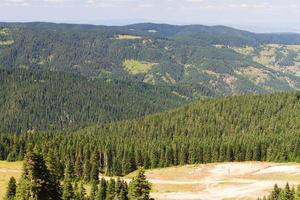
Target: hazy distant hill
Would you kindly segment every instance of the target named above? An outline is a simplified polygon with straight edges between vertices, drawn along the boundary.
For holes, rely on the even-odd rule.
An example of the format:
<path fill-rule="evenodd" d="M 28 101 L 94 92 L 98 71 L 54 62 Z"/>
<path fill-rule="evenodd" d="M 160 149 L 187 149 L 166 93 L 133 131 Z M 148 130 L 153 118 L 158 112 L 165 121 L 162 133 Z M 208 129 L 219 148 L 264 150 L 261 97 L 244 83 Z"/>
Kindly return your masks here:
<path fill-rule="evenodd" d="M 36 132 L 25 133 L 18 136 L 11 134 L 0 134 L 0 159 L 14 160 L 23 156 L 28 146 L 35 146 L 46 154 L 51 148 L 62 163 L 71 162 L 77 176 L 89 179 L 91 166 L 97 164 L 102 172 L 112 175 L 124 175 L 135 170 L 139 165 L 148 168 L 154 168 L 188 164 L 233 161 L 270 161 L 291 162 L 300 161 L 300 92 L 281 93 L 262 95 L 251 95 L 219 98 L 199 101 L 183 107 L 151 115 L 145 117 L 107 124 L 94 125 L 83 129 L 55 134 Z M 99 155 L 98 160 L 93 160 L 93 154 Z"/>
<path fill-rule="evenodd" d="M 180 26 L 145 23 L 118 27 L 41 23 L 28 23 L 22 24 L 0 23 L 0 68 L 9 68 L 40 69 L 54 71 L 61 71 L 82 75 L 88 78 L 136 80 L 154 85 L 170 85 L 175 86 L 190 85 L 197 95 L 203 95 L 203 90 L 212 95 L 226 95 L 248 93 L 263 93 L 277 91 L 294 90 L 300 88 L 300 34 L 256 34 L 222 26 L 215 26 L 211 27 L 198 25 Z"/>
<path fill-rule="evenodd" d="M 119 27 L 42 23 L 0 23 L 0 94 L 0 118 L 1 122 L 0 130 L 20 132 L 33 129 L 46 130 L 55 130 L 65 128 L 85 126 L 90 123 L 107 122 L 141 116 L 181 105 L 192 100 L 205 96 L 233 95 L 248 93 L 266 93 L 278 91 L 300 90 L 300 55 L 299 34 L 256 34 L 221 26 L 210 27 L 197 25 L 185 26 L 177 26 L 161 24 L 138 24 Z"/>

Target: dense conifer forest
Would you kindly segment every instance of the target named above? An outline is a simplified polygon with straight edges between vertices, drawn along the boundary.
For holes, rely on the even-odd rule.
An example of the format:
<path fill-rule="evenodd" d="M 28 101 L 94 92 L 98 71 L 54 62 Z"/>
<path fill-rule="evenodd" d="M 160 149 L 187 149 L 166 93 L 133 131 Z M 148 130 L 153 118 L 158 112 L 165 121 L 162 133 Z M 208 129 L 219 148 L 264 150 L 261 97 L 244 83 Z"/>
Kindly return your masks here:
<path fill-rule="evenodd" d="M 176 87 L 154 86 L 141 83 L 135 81 L 109 80 L 89 80 L 83 77 L 64 73 L 33 70 L 0 70 L 0 130 L 3 132 L 14 132 L 19 133 L 34 130 L 58 130 L 70 128 L 77 128 L 94 123 L 106 122 L 143 116 L 154 112 L 158 112 L 166 109 L 179 106 L 192 100 L 193 98 L 192 91 Z"/>
<path fill-rule="evenodd" d="M 151 187 L 144 174 L 144 169 L 148 169 L 191 164 L 231 161 L 253 161 L 300 162 L 300 91 L 300 34 L 257 34 L 221 26 L 175 26 L 163 24 L 138 24 L 118 27 L 41 23 L 0 23 L 0 160 L 14 161 L 26 159 L 21 180 L 10 179 L 6 196 L 7 200 L 55 199 L 59 200 L 128 199 L 139 199 L 148 200 Z M 279 199 L 290 200 L 299 199 L 299 189 L 295 190 L 286 185 L 285 189 L 275 188 L 271 195 L 265 199 L 275 200 Z M 129 185 L 120 179 L 99 179 L 99 175 L 116 176 L 124 176 L 138 169 L 138 173 Z M 91 184 L 91 194 L 86 194 L 84 183 Z"/>
<path fill-rule="evenodd" d="M 266 196 L 262 198 L 258 198 L 257 200 L 299 200 L 300 198 L 300 185 L 297 186 L 297 188 L 292 187 L 287 183 L 284 188 L 280 188 L 276 183 L 270 195 Z"/>
<path fill-rule="evenodd" d="M 251 160 L 262 161 L 300 161 L 300 142 L 299 138 L 300 130 L 300 95 L 298 91 L 293 93 L 279 93 L 268 95 L 252 95 L 232 97 L 226 97 L 208 100 L 203 100 L 181 108 L 147 116 L 142 118 L 93 126 L 76 131 L 53 133 L 48 133 L 32 131 L 20 135 L 12 134 L 0 134 L 0 158 L 4 160 L 22 160 L 27 150 L 35 148 L 45 155 L 52 152 L 64 169 L 64 163 L 71 163 L 73 175 L 90 181 L 98 171 L 107 175 L 125 175 L 135 170 L 140 166 L 147 168 L 153 168 L 187 164 L 229 161 L 247 161 Z"/>
<path fill-rule="evenodd" d="M 122 200 L 150 200 L 150 195 L 151 185 L 147 180 L 145 176 L 145 172 L 143 168 L 139 168 L 136 175 L 132 179 L 129 184 L 119 178 L 111 178 L 109 181 L 102 177 L 99 181 L 99 174 L 93 178 L 91 188 L 87 195 L 86 183 L 74 179 L 72 173 L 72 166 L 68 164 L 64 170 L 64 176 L 59 176 L 59 166 L 53 156 L 47 156 L 46 159 L 40 153 L 34 152 L 27 152 L 24 163 L 22 175 L 20 179 L 17 183 L 14 177 L 10 178 L 7 188 L 7 191 L 4 200 L 115 200 L 113 199 Z"/>
<path fill-rule="evenodd" d="M 204 26 L 177 26 L 158 24 L 139 24 L 118 27 L 43 23 L 0 23 L 0 69 L 41 69 L 49 71 L 56 71 L 82 75 L 88 78 L 98 78 L 135 80 L 154 85 L 182 86 L 191 85 L 195 94 L 202 95 L 207 93 L 211 95 L 226 95 L 250 93 L 264 93 L 300 89 L 300 77 L 298 73 L 300 48 L 300 34 L 257 34 L 221 26 L 208 27 Z"/>

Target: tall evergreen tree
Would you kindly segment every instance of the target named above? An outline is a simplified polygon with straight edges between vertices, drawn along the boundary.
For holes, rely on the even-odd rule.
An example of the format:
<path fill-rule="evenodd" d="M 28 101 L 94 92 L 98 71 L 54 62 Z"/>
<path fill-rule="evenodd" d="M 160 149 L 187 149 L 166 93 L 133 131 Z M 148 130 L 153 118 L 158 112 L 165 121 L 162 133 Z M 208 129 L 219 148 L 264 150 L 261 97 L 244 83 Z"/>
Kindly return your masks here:
<path fill-rule="evenodd" d="M 297 189 L 295 193 L 295 200 L 300 200 L 300 184 L 299 186 L 298 184 Z"/>
<path fill-rule="evenodd" d="M 61 200 L 61 195 L 60 186 L 51 175 L 47 168 L 42 155 L 34 152 L 30 152 L 26 155 L 26 159 L 24 163 L 23 172 L 19 183 L 17 187 L 16 198 L 19 200 L 41 200 L 39 199 L 48 200 Z"/>
<path fill-rule="evenodd" d="M 63 187 L 63 200 L 70 200 L 74 199 L 74 192 L 70 176 L 71 170 L 70 164 L 67 164 L 65 169 L 65 173 Z"/>
<path fill-rule="evenodd" d="M 81 181 L 78 191 L 78 195 L 77 196 L 79 200 L 84 200 L 86 195 L 86 189 L 85 189 L 83 184 Z"/>
<path fill-rule="evenodd" d="M 289 184 L 287 183 L 284 189 L 285 190 L 282 190 L 281 194 L 279 199 L 282 200 L 280 199 L 285 200 L 294 200 L 294 196 L 293 192 L 290 188 Z"/>
<path fill-rule="evenodd" d="M 16 194 L 16 181 L 14 177 L 11 177 L 8 184 L 6 194 L 4 199 L 7 200 L 13 200 L 15 198 Z"/>
<path fill-rule="evenodd" d="M 96 182 L 97 184 L 99 180 L 99 157 L 97 152 L 96 151 L 92 154 L 91 163 L 91 170 L 90 179 Z"/>
<path fill-rule="evenodd" d="M 98 189 L 98 182 L 94 180 L 92 182 L 91 189 L 89 197 L 89 200 L 96 200 L 96 197 Z"/>
<path fill-rule="evenodd" d="M 122 181 L 122 187 L 120 192 L 118 196 L 119 199 L 122 200 L 128 200 L 128 187 L 126 182 L 124 181 Z"/>
<path fill-rule="evenodd" d="M 145 175 L 145 171 L 143 168 L 139 168 L 137 172 L 137 174 L 132 180 L 129 185 L 129 198 L 133 200 L 148 200 L 150 199 L 150 195 L 151 185 L 147 180 Z"/>
<path fill-rule="evenodd" d="M 60 162 L 58 161 L 58 157 L 54 155 L 54 154 L 53 150 L 50 150 L 47 155 L 46 160 L 46 165 L 51 175 L 54 179 L 58 181 L 59 180 L 62 178 L 62 172 Z"/>
<path fill-rule="evenodd" d="M 114 179 L 110 179 L 110 180 L 107 185 L 106 196 L 106 200 L 113 200 L 115 197 L 115 186 L 116 184 Z"/>
<path fill-rule="evenodd" d="M 107 183 L 105 179 L 103 178 L 101 178 L 99 185 L 98 191 L 97 194 L 97 200 L 104 200 L 106 199 L 106 195 Z"/>

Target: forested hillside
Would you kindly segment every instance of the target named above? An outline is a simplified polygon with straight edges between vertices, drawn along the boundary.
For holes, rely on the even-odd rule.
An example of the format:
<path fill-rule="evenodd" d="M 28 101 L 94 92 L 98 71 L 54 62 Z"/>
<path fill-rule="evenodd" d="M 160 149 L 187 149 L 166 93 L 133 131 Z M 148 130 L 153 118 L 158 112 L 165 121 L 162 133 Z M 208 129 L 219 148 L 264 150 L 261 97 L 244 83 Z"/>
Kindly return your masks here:
<path fill-rule="evenodd" d="M 53 134 L 33 131 L 19 135 L 9 134 L 1 134 L 0 139 L 0 158 L 11 160 L 22 159 L 27 149 L 35 149 L 46 155 L 51 150 L 57 155 L 57 159 L 61 164 L 71 162 L 74 176 L 82 177 L 87 180 L 92 179 L 91 169 L 96 169 L 109 175 L 125 175 L 141 166 L 148 168 L 164 167 L 173 165 L 214 162 L 255 160 L 260 161 L 300 161 L 300 92 L 293 93 L 280 93 L 265 95 L 250 95 L 203 100 L 181 108 L 147 116 L 142 118 L 88 127 L 74 132 L 64 132 Z"/>
<path fill-rule="evenodd" d="M 11 69 L 19 68 L 28 69 L 41 69 L 51 71 L 61 71 L 84 76 L 89 79 L 97 79 L 113 80 L 118 79 L 135 80 L 153 85 L 163 85 L 181 87 L 193 89 L 195 96 L 206 94 L 210 96 L 252 93 L 265 93 L 300 89 L 300 36 L 296 34 L 257 34 L 221 26 L 210 27 L 197 25 L 187 26 L 178 26 L 159 24 L 138 24 L 118 27 L 83 25 L 39 23 L 0 23 L 0 68 Z"/>
<path fill-rule="evenodd" d="M 69 128 L 77 128 L 94 123 L 107 122 L 143 116 L 150 113 L 157 112 L 170 108 L 179 106 L 192 100 L 192 91 L 176 87 L 153 86 L 134 81 L 100 80 L 90 80 L 78 75 L 55 72 L 36 70 L 0 70 L 0 130 L 3 132 L 15 132 L 19 133 L 28 131 L 41 130 L 59 130 Z"/>

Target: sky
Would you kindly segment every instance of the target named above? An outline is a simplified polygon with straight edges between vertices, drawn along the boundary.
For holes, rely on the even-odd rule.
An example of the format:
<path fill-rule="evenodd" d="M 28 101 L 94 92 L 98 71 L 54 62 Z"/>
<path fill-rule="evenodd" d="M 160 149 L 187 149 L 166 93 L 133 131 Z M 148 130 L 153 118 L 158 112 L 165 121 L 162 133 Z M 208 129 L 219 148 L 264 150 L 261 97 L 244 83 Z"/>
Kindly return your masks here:
<path fill-rule="evenodd" d="M 225 25 L 256 32 L 300 32 L 300 0 L 0 0 L 0 21 L 5 22 L 29 22 L 36 21 L 66 23 L 80 23 L 91 24 L 114 25 L 121 25 L 144 22 L 166 23 L 173 24 L 192 24 L 215 25 Z"/>

